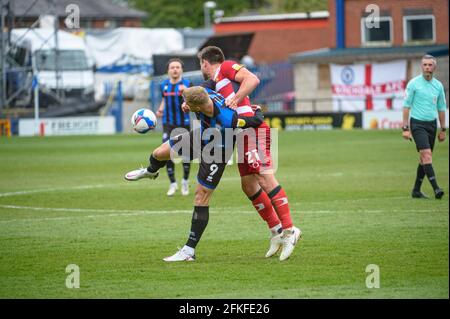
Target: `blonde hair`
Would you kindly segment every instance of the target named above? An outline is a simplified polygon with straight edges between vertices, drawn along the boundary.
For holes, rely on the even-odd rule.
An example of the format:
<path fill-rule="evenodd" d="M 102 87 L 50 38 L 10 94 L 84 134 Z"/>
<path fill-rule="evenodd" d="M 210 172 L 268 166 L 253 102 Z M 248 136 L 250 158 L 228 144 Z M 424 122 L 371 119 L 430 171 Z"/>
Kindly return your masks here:
<path fill-rule="evenodd" d="M 187 88 L 183 90 L 183 96 L 187 105 L 196 109 L 197 109 L 204 105 L 208 104 L 209 96 L 205 89 L 203 87 L 199 86 L 192 86 L 194 87 Z"/>

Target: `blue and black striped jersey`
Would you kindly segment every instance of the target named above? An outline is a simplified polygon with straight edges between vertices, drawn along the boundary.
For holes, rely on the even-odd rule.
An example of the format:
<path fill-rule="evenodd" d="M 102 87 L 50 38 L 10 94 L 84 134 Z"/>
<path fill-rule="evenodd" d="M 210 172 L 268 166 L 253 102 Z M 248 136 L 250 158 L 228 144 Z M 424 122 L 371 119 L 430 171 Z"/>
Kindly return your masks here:
<path fill-rule="evenodd" d="M 183 102 L 182 91 L 187 87 L 191 87 L 192 83 L 186 79 L 182 79 L 178 82 L 176 84 L 172 84 L 168 78 L 161 83 L 160 88 L 163 99 L 165 104 L 164 111 L 162 119 L 163 121 L 163 125 L 167 125 L 167 124 L 179 127 L 186 126 L 190 126 L 190 121 L 189 114 L 182 111 L 181 106 Z"/>
<path fill-rule="evenodd" d="M 201 121 L 201 127 L 202 133 L 204 129 L 211 128 L 223 129 L 226 128 L 235 128 L 237 120 L 237 113 L 233 110 L 229 108 L 225 105 L 225 99 L 221 94 L 214 91 L 208 88 L 205 88 L 211 100 L 213 101 L 214 113 L 213 117 L 209 117 L 200 112 L 195 112 L 197 119 Z"/>

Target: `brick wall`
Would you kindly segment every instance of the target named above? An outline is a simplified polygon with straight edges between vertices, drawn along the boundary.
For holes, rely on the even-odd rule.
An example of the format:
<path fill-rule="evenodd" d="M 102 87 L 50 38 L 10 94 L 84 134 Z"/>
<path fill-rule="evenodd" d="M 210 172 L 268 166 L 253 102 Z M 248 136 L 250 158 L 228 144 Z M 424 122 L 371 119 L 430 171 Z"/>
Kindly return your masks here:
<path fill-rule="evenodd" d="M 214 25 L 214 30 L 216 34 L 224 34 L 250 32 L 254 32 L 254 36 L 248 53 L 253 57 L 256 63 L 268 63 L 286 61 L 291 54 L 309 50 L 324 48 L 330 46 L 330 30 L 327 17 L 322 19 L 300 20 L 268 21 L 262 22 L 249 22 L 221 23 Z"/>
<path fill-rule="evenodd" d="M 431 1 L 427 0 L 378 0 L 374 1 L 360 0 L 345 0 L 346 47 L 361 47 L 361 18 L 367 5 L 372 3 L 379 6 L 381 12 L 385 11 L 389 13 L 393 20 L 393 46 L 399 46 L 404 45 L 403 38 L 403 23 L 404 9 L 430 9 L 435 18 L 436 30 L 436 44 L 449 44 L 449 34 L 448 29 L 449 25 L 448 4 L 448 0 L 435 0 Z M 330 23 L 335 23 L 334 13 L 330 13 Z M 335 6 L 335 0 L 329 0 L 329 5 Z"/>
<path fill-rule="evenodd" d="M 318 28 L 316 29 L 292 30 L 271 30 L 259 31 L 255 33 L 253 40 L 249 49 L 249 53 L 257 63 L 269 63 L 287 60 L 290 54 L 310 50 L 328 47 L 329 45 L 329 30 L 326 28 Z"/>
<path fill-rule="evenodd" d="M 329 46 L 327 47 L 334 48 L 336 47 L 336 12 L 335 1 L 337 0 L 328 0 L 328 6 L 329 16 L 328 20 L 329 24 Z"/>

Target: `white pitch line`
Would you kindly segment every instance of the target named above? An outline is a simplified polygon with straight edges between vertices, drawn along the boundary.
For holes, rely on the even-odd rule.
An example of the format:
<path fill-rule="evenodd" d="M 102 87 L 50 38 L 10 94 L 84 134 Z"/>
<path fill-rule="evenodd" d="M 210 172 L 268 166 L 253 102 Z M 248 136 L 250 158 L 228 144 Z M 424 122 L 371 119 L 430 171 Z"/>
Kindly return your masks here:
<path fill-rule="evenodd" d="M 0 205 L 0 208 L 16 209 L 23 210 L 46 211 L 67 212 L 86 213 L 90 212 L 99 213 L 110 213 L 108 214 L 87 215 L 81 216 L 53 217 L 20 219 L 0 220 L 0 223 L 7 223 L 25 221 L 41 221 L 64 220 L 69 220 L 83 218 L 91 218 L 114 217 L 123 217 L 132 216 L 149 215 L 172 214 L 192 214 L 192 210 L 178 210 L 166 211 L 158 210 L 160 211 L 138 210 L 126 210 L 104 209 L 92 209 L 70 208 L 59 208 L 37 207 L 10 205 Z M 253 214 L 257 213 L 253 211 L 231 211 L 228 213 Z M 224 210 L 219 210 L 220 213 L 226 210 Z"/>
<path fill-rule="evenodd" d="M 178 213 L 188 211 L 186 210 L 159 211 L 137 210 L 127 210 L 107 209 L 73 208 L 63 208 L 41 207 L 26 206 L 8 205 L 0 205 L 0 208 L 5 208 L 25 210 L 46 211 L 66 212 L 85 213 L 89 212 L 100 213 L 117 213 L 121 214 L 136 213 L 148 213 L 150 212 L 155 214 L 164 213 Z"/>
<path fill-rule="evenodd" d="M 131 216 L 147 215 L 168 214 L 183 214 L 192 213 L 192 210 L 159 211 L 131 210 L 124 210 L 102 209 L 82 209 L 60 208 L 32 207 L 9 205 L 0 205 L 1 208 L 18 209 L 23 210 L 46 211 L 69 212 L 85 213 L 89 212 L 106 213 L 111 212 L 107 214 L 87 215 L 81 216 L 55 217 L 39 218 L 17 219 L 5 220 L 0 221 L 0 223 L 7 223 L 25 221 L 25 222 L 46 221 L 69 220 L 84 218 L 114 217 Z"/>
<path fill-rule="evenodd" d="M 63 208 L 37 207 L 10 205 L 0 205 L 1 208 L 25 210 L 44 211 L 69 212 L 84 213 L 92 212 L 97 213 L 110 213 L 108 214 L 87 215 L 81 216 L 49 217 L 43 218 L 14 219 L 6 220 L 0 220 L 0 224 L 19 222 L 57 221 L 60 220 L 70 220 L 84 218 L 122 217 L 149 215 L 174 214 L 191 214 L 193 210 L 180 210 L 164 211 L 160 210 L 156 211 L 142 210 L 126 210 L 102 209 Z M 314 214 L 359 213 L 366 214 L 387 213 L 397 213 L 401 212 L 422 213 L 439 212 L 443 210 L 403 210 L 389 209 L 383 210 L 377 209 L 379 210 L 303 210 L 297 213 L 304 214 Z M 216 214 L 216 213 L 239 214 L 252 214 L 256 215 L 256 212 L 252 210 L 239 210 L 240 208 L 233 207 L 229 209 L 222 208 L 218 209 L 212 208 L 211 213 Z"/>
<path fill-rule="evenodd" d="M 98 188 L 104 188 L 112 185 L 100 184 L 98 185 L 87 185 L 70 187 L 58 188 L 54 188 L 38 189 L 30 190 L 18 191 L 14 192 L 0 193 L 0 197 L 8 197 L 12 196 L 25 195 L 37 193 L 53 192 L 57 191 L 76 190 L 80 190 Z"/>
<path fill-rule="evenodd" d="M 20 219 L 0 220 L 0 223 L 7 223 L 29 221 L 39 221 L 68 220 L 82 218 L 89 218 L 131 216 L 147 215 L 168 214 L 191 214 L 192 210 L 153 211 L 145 210 L 125 210 L 109 209 L 65 208 L 37 207 L 29 206 L 5 205 L 0 205 L 0 208 L 25 210 L 40 211 L 66 212 L 73 213 L 103 213 L 103 214 L 79 216 L 72 216 Z M 110 184 L 84 185 L 71 187 L 28 190 L 4 193 L 0 193 L 0 197 L 18 196 L 36 193 L 76 190 L 81 190 L 97 188 L 120 187 L 124 186 L 123 182 L 118 184 Z M 383 213 L 388 212 L 392 213 L 399 212 L 415 212 L 419 213 L 434 212 L 439 212 L 442 210 L 350 210 L 308 210 L 296 209 L 297 213 L 316 214 L 351 213 Z M 242 207 L 220 208 L 212 208 L 212 213 L 219 213 L 223 212 L 235 214 L 256 214 L 253 210 L 246 210 L 249 206 Z M 337 199 L 329 201 L 322 201 L 319 203 L 346 202 L 356 202 L 368 200 L 386 199 L 387 197 L 381 198 L 368 198 L 346 199 Z M 304 206 L 304 203 L 291 203 L 292 207 Z M 389 197 L 389 199 L 405 199 L 408 197 Z M 230 180 L 239 179 L 239 177 L 231 177 L 225 179 Z M 310 204 L 319 202 L 307 202 Z"/>

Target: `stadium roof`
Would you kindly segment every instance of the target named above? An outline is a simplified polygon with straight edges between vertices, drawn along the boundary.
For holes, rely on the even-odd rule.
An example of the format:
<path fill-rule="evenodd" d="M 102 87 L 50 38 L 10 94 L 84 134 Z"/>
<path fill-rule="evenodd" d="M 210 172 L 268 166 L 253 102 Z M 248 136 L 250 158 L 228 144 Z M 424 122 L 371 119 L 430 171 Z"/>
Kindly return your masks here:
<path fill-rule="evenodd" d="M 449 55 L 449 45 L 424 45 L 422 46 L 412 46 L 390 47 L 371 47 L 349 48 L 340 49 L 336 48 L 326 48 L 315 50 L 298 53 L 290 56 L 290 61 L 295 63 L 296 62 L 347 62 L 350 60 L 362 60 L 373 59 L 375 55 L 381 57 L 384 59 L 405 58 L 412 57 L 419 57 L 425 54 L 431 54 L 435 56 Z"/>
<path fill-rule="evenodd" d="M 249 48 L 251 43 L 254 36 L 254 32 L 243 32 L 245 33 L 233 34 L 218 34 L 214 35 L 206 40 L 199 48 L 200 50 L 207 46 L 217 46 L 221 48 L 224 54 L 226 59 L 239 60 L 248 53 Z"/>
<path fill-rule="evenodd" d="M 112 1 L 108 0 L 55 0 L 56 13 L 60 16 L 67 16 L 66 7 L 71 4 L 79 5 L 81 19 L 82 18 L 145 18 L 149 15 L 146 12 L 112 3 Z M 16 0 L 12 2 L 13 6 L 12 9 L 16 17 L 23 17 L 34 18 L 38 17 L 42 14 L 51 14 L 51 9 L 49 6 L 50 1 L 44 0 L 38 0 L 34 1 L 26 0 Z"/>

